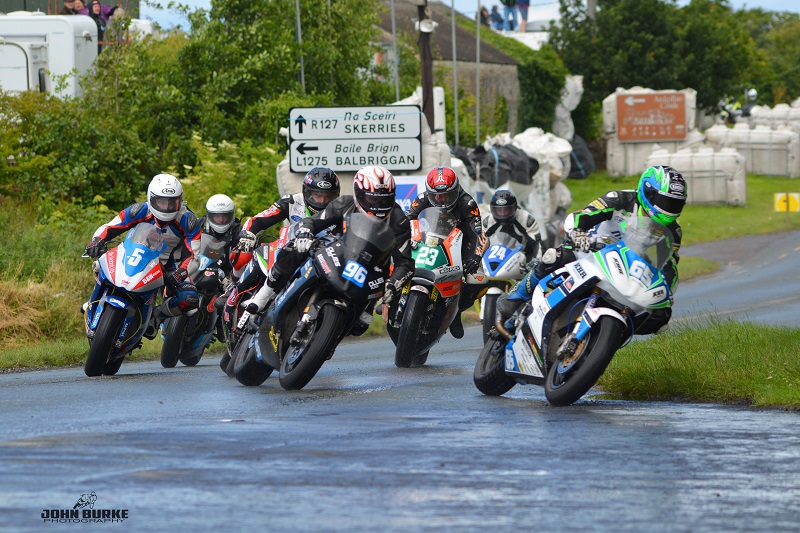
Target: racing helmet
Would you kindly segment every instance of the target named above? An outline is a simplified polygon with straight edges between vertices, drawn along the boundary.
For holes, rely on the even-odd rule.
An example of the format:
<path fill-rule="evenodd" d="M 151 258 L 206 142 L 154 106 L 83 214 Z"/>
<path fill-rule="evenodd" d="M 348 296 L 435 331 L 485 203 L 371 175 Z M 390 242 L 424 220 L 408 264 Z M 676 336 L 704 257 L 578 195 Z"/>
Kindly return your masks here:
<path fill-rule="evenodd" d="M 302 189 L 304 201 L 309 214 L 312 215 L 320 211 L 324 210 L 329 203 L 340 195 L 340 182 L 338 176 L 332 169 L 325 167 L 313 167 L 306 175 L 303 181 Z"/>
<path fill-rule="evenodd" d="M 492 196 L 490 203 L 490 210 L 493 217 L 498 221 L 506 221 L 514 218 L 518 207 L 516 196 L 510 190 L 497 190 Z"/>
<path fill-rule="evenodd" d="M 395 184 L 393 176 L 384 166 L 365 166 L 357 172 L 354 177 L 353 190 L 354 202 L 357 209 L 364 213 L 380 219 L 386 218 L 391 212 L 395 204 Z"/>
<path fill-rule="evenodd" d="M 667 226 L 673 223 L 681 213 L 687 199 L 687 187 L 683 176 L 676 170 L 668 166 L 654 166 L 645 170 L 640 179 L 637 189 L 637 200 L 647 214 L 653 219 L 662 224 Z"/>
<path fill-rule="evenodd" d="M 459 180 L 454 170 L 448 167 L 435 167 L 427 173 L 426 184 L 426 195 L 431 205 L 450 211 L 455 205 L 458 199 L 460 192 Z"/>
<path fill-rule="evenodd" d="M 169 222 L 175 219 L 182 206 L 183 194 L 183 190 L 182 186 L 176 177 L 170 174 L 163 173 L 153 177 L 148 187 L 148 203 L 149 209 L 156 219 L 162 222 Z"/>
<path fill-rule="evenodd" d="M 206 219 L 210 229 L 220 235 L 225 233 L 233 224 L 235 217 L 235 208 L 233 200 L 225 194 L 215 194 L 209 198 L 206 204 Z"/>

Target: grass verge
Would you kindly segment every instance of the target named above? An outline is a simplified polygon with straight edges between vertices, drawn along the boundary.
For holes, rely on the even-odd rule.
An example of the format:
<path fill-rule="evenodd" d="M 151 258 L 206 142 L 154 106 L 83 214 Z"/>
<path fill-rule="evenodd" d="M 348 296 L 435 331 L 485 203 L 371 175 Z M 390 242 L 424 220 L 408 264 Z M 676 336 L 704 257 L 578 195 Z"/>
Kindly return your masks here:
<path fill-rule="evenodd" d="M 694 401 L 800 409 L 800 362 L 796 348 L 800 343 L 800 329 L 770 326 L 710 318 L 707 322 L 676 326 L 667 333 L 635 341 L 619 351 L 597 384 L 612 397 L 632 400 Z"/>

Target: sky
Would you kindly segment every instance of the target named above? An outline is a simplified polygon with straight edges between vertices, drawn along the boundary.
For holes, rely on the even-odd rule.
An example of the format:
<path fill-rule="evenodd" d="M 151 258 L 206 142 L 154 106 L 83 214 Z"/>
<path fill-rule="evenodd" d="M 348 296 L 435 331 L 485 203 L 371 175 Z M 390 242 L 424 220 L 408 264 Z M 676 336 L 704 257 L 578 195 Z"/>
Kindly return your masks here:
<path fill-rule="evenodd" d="M 768 11 L 788 11 L 800 14 L 800 0 L 730 0 L 731 5 L 736 9 L 747 8 L 761 8 Z M 165 10 L 155 10 L 143 4 L 141 4 L 141 18 L 154 21 L 160 24 L 163 28 L 168 29 L 178 25 L 188 28 L 188 23 L 185 18 Z M 531 0 L 529 11 L 528 20 L 532 21 L 543 20 L 551 20 L 558 17 L 558 1 L 538 0 Z M 456 10 L 472 18 L 476 13 L 478 2 L 488 8 L 495 4 L 501 5 L 500 0 L 441 0 L 447 5 L 454 5 Z M 191 8 L 208 8 L 211 0 L 177 0 L 182 4 L 187 5 Z M 679 0 L 679 5 L 687 4 L 689 0 Z"/>

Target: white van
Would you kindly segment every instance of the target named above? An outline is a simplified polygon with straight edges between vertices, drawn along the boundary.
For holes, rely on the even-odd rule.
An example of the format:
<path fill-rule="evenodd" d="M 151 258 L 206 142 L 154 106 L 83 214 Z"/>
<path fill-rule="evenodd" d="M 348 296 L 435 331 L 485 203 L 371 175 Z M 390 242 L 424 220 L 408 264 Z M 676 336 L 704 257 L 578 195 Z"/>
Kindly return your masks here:
<path fill-rule="evenodd" d="M 90 17 L 82 15 L 48 15 L 38 12 L 16 11 L 0 17 L 0 90 L 11 91 L 37 90 L 43 92 L 53 92 L 59 96 L 78 96 L 82 93 L 77 79 L 89 70 L 98 53 L 97 25 Z M 65 85 L 60 91 L 56 91 L 54 76 L 67 76 Z"/>

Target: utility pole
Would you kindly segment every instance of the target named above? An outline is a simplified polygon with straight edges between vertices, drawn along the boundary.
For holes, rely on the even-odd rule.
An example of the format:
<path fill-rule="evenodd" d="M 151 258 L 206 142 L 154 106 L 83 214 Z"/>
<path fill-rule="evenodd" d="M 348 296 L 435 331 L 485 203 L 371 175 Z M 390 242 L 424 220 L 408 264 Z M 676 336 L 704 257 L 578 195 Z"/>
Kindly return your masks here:
<path fill-rule="evenodd" d="M 436 25 L 433 21 L 426 21 L 427 17 L 427 0 L 415 0 L 418 12 L 419 43 L 421 67 L 423 112 L 432 133 L 434 129 L 433 82 L 432 55 L 430 41 L 431 35 Z"/>
<path fill-rule="evenodd" d="M 587 0 L 587 14 L 589 19 L 593 20 L 595 19 L 597 0 Z"/>

